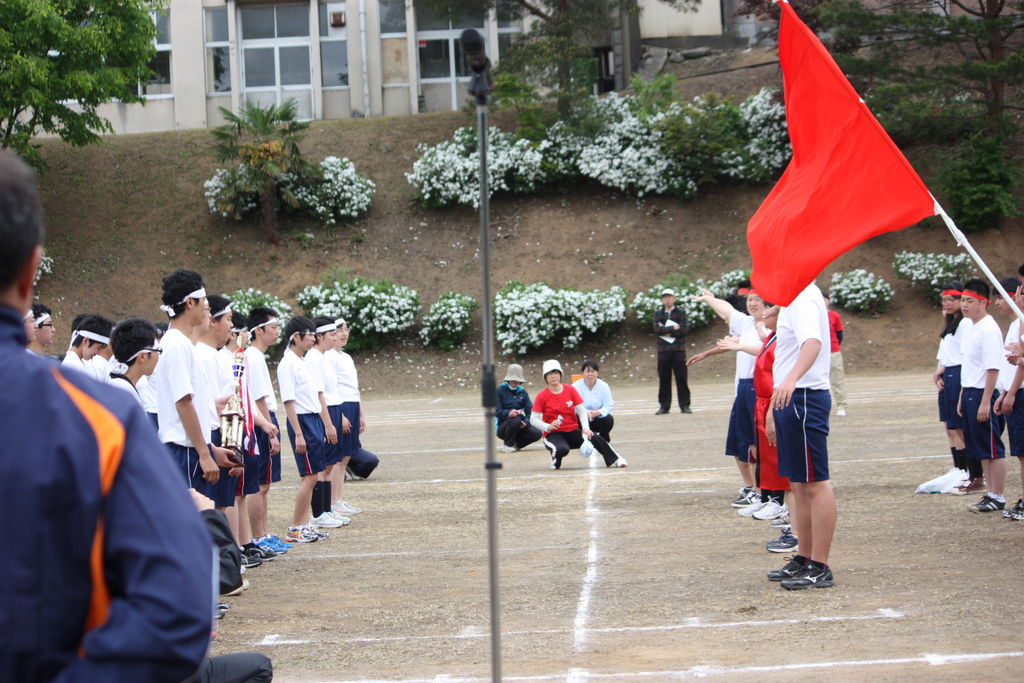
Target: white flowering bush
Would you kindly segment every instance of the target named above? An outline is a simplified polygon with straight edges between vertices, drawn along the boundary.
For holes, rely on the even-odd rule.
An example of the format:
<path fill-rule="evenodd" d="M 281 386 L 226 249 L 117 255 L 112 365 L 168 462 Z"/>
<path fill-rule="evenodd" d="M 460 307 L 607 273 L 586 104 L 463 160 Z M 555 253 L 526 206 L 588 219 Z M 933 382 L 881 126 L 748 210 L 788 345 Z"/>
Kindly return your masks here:
<path fill-rule="evenodd" d="M 40 280 L 43 275 L 51 275 L 54 271 L 54 259 L 44 252 L 34 277 L 33 286 L 37 286 Z"/>
<path fill-rule="evenodd" d="M 473 312 L 479 304 L 470 296 L 454 292 L 449 292 L 440 296 L 430 308 L 423 320 L 420 335 L 421 340 L 425 346 L 433 344 L 444 350 L 450 350 L 461 344 L 472 330 L 472 320 Z"/>
<path fill-rule="evenodd" d="M 494 317 L 495 335 L 505 354 L 523 355 L 531 351 L 559 343 L 563 349 L 576 349 L 586 335 L 607 334 L 626 318 L 626 293 L 622 288 L 614 286 L 608 290 L 581 291 L 572 289 L 556 289 L 544 283 L 525 284 L 511 281 L 494 298 Z"/>
<path fill-rule="evenodd" d="M 320 164 L 320 177 L 311 177 L 286 175 L 285 182 L 297 201 L 299 210 L 317 218 L 325 225 L 334 226 L 340 221 L 356 217 L 368 210 L 372 202 L 376 187 L 372 180 L 358 174 L 354 165 L 349 159 L 328 156 Z"/>
<path fill-rule="evenodd" d="M 334 225 L 341 220 L 358 216 L 368 210 L 375 192 L 375 184 L 369 179 L 358 174 L 353 163 L 346 158 L 328 156 L 319 164 L 319 172 L 314 175 L 283 174 L 279 192 L 294 199 L 295 206 L 278 198 L 278 210 L 289 210 L 309 215 L 320 220 L 326 225 Z M 210 213 L 239 220 L 257 211 L 259 204 L 258 187 L 246 165 L 241 164 L 235 169 L 216 168 L 213 176 L 204 183 L 204 193 Z"/>
<path fill-rule="evenodd" d="M 637 293 L 629 305 L 641 326 L 650 327 L 653 323 L 653 315 L 662 304 L 660 293 L 666 288 L 672 289 L 676 294 L 676 305 L 683 310 L 690 328 L 695 329 L 708 325 L 714 318 L 714 312 L 708 305 L 693 300 L 707 288 L 718 298 L 725 298 L 735 293 L 739 282 L 749 278 L 749 271 L 740 269 L 724 272 L 718 280 L 709 281 L 699 278 L 693 282 L 682 276 L 669 277 L 647 290 Z"/>
<path fill-rule="evenodd" d="M 835 272 L 832 277 L 829 291 L 831 302 L 849 311 L 858 312 L 876 316 L 885 311 L 893 299 L 893 288 L 879 276 L 864 269 L 856 269 L 845 273 Z"/>
<path fill-rule="evenodd" d="M 750 270 L 736 269 L 734 270 L 725 272 L 719 279 L 709 284 L 708 287 L 717 298 L 725 299 L 727 297 L 736 293 L 739 283 L 750 278 Z"/>
<path fill-rule="evenodd" d="M 322 285 L 309 285 L 297 294 L 296 300 L 306 311 L 310 317 L 324 316 L 336 319 L 343 318 L 349 326 L 350 338 L 346 349 L 356 351 L 365 349 L 378 350 L 396 335 L 410 329 L 421 308 L 418 291 L 394 283 L 388 280 L 374 281 L 355 277 L 333 279 Z"/>
<path fill-rule="evenodd" d="M 893 267 L 897 276 L 910 282 L 913 286 L 925 289 L 931 299 L 937 301 L 943 284 L 952 281 L 962 282 L 974 275 L 974 265 L 970 256 L 966 253 L 948 254 L 901 251 L 894 255 Z"/>
<path fill-rule="evenodd" d="M 738 180 L 754 183 L 766 183 L 775 179 L 787 165 L 792 155 L 792 148 L 789 140 L 784 102 L 778 89 L 765 87 L 742 103 L 740 109 L 748 139 L 743 149 L 739 151 L 734 163 L 729 166 L 726 174 Z"/>
<path fill-rule="evenodd" d="M 232 310 L 247 316 L 254 307 L 263 306 L 273 309 L 278 314 L 282 331 L 292 316 L 292 307 L 282 299 L 270 293 L 254 288 L 246 288 L 224 295 L 230 300 Z"/>
<path fill-rule="evenodd" d="M 475 129 L 463 126 L 455 132 L 452 139 L 433 145 L 420 144 L 417 148 L 420 157 L 413 165 L 413 172 L 406 175 L 407 180 L 417 188 L 417 198 L 424 206 L 437 208 L 460 204 L 479 208 L 479 176 L 480 160 Z M 488 180 L 490 195 L 500 192 L 529 193 L 536 191 L 543 180 L 542 162 L 543 156 L 533 143 L 493 127 L 488 130 Z"/>

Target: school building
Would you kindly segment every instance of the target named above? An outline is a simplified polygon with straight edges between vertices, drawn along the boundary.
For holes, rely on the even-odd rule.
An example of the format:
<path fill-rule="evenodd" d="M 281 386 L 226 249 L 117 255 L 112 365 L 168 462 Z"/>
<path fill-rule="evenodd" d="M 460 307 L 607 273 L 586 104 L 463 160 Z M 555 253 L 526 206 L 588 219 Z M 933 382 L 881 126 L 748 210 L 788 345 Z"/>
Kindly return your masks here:
<path fill-rule="evenodd" d="M 99 111 L 120 134 L 218 126 L 224 122 L 219 107 L 237 112 L 245 99 L 265 104 L 295 99 L 300 118 L 307 120 L 409 114 L 460 109 L 464 101 L 468 74 L 460 52 L 459 34 L 466 28 L 477 28 L 485 38 L 487 53 L 496 64 L 527 25 L 499 3 L 498 9 L 452 19 L 438 17 L 415 0 L 302 0 L 271 2 L 264 0 L 171 0 L 166 14 L 152 14 L 158 30 L 152 80 L 139 86 L 146 104 L 113 102 L 102 105 Z M 594 45 L 600 91 L 626 87 L 639 59 L 641 38 L 662 39 L 686 36 L 717 36 L 728 30 L 734 0 L 705 0 L 697 12 L 679 12 L 656 0 L 640 0 L 643 12 L 620 30 L 611 31 L 604 44 Z"/>

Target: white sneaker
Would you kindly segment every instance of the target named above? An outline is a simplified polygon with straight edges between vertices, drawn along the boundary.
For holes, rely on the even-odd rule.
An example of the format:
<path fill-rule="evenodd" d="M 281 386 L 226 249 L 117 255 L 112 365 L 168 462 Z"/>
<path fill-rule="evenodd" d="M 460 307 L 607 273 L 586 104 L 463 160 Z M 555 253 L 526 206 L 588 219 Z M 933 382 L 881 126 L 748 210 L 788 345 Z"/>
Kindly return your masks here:
<path fill-rule="evenodd" d="M 341 514 L 333 510 L 329 511 L 325 511 L 324 515 L 328 515 L 336 520 L 341 523 L 342 527 L 351 524 L 352 520 L 348 517 Z"/>
<path fill-rule="evenodd" d="M 772 520 L 785 516 L 788 512 L 787 507 L 778 503 L 774 500 L 770 500 L 766 505 L 759 510 L 753 513 L 752 517 L 756 519 L 765 521 Z"/>
<path fill-rule="evenodd" d="M 506 445 L 503 444 L 501 448 L 501 452 L 506 453 L 516 452 L 515 451 L 515 447 Z"/>
<path fill-rule="evenodd" d="M 323 528 L 337 528 L 343 526 L 344 524 L 329 512 L 325 512 L 318 517 L 310 519 L 308 526 Z"/>
<path fill-rule="evenodd" d="M 617 460 L 610 465 L 610 467 L 615 468 L 624 468 L 628 466 L 627 461 L 623 457 L 619 456 Z"/>
<path fill-rule="evenodd" d="M 738 510 L 737 513 L 742 516 L 750 517 L 756 512 L 762 509 L 766 504 L 759 499 L 745 507 Z"/>
<path fill-rule="evenodd" d="M 847 414 L 845 409 L 840 407 L 837 411 L 837 416 L 841 417 L 845 417 Z"/>
<path fill-rule="evenodd" d="M 339 501 L 332 506 L 332 512 L 336 514 L 336 516 L 357 514 L 361 512 L 362 510 L 344 501 Z"/>

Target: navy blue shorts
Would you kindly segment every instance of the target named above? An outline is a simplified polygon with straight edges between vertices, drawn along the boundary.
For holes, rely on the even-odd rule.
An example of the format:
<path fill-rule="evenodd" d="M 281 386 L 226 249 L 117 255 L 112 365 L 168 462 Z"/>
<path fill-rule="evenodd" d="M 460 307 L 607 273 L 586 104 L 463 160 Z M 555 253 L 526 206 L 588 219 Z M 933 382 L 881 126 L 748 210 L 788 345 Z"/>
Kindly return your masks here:
<path fill-rule="evenodd" d="M 154 429 L 158 431 L 159 425 L 158 413 L 147 413 L 147 415 L 154 428 Z"/>
<path fill-rule="evenodd" d="M 275 483 L 281 481 L 281 449 L 277 453 L 270 456 L 270 480 L 266 483 Z M 275 411 L 269 411 L 270 415 L 271 421 L 275 426 L 280 427 Z M 269 437 L 268 439 L 268 453 L 269 451 Z M 279 441 L 281 440 L 279 435 Z"/>
<path fill-rule="evenodd" d="M 175 443 L 164 443 L 167 450 L 186 484 L 186 488 L 194 489 L 206 497 L 213 499 L 214 495 L 213 487 L 204 479 L 199 463 L 198 453 L 194 448 L 182 446 Z"/>
<path fill-rule="evenodd" d="M 755 444 L 754 410 L 756 402 L 756 396 L 752 378 L 750 379 L 740 379 L 737 386 L 737 391 L 730 415 L 725 452 L 726 455 L 737 457 L 741 462 L 749 462 L 749 447 Z"/>
<path fill-rule="evenodd" d="M 270 438 L 262 429 L 256 428 L 256 443 L 258 451 L 256 455 L 257 480 L 260 485 L 267 485 L 280 480 L 280 454 L 270 457 Z M 269 411 L 270 420 L 274 425 L 279 427 L 275 411 Z"/>
<path fill-rule="evenodd" d="M 337 432 L 338 441 L 335 444 L 325 443 L 325 464 L 328 466 L 336 464 L 340 462 L 342 458 L 342 421 L 341 417 L 342 413 L 342 404 L 328 405 L 328 413 L 332 423 Z"/>
<path fill-rule="evenodd" d="M 325 466 L 325 435 L 324 426 L 319 414 L 298 414 L 297 418 L 306 444 L 306 454 L 300 454 L 296 452 L 296 436 L 290 421 L 286 421 L 288 435 L 292 448 L 300 477 L 316 474 L 324 470 Z"/>
<path fill-rule="evenodd" d="M 998 392 L 993 392 L 990 405 L 990 416 L 987 422 L 978 422 L 977 415 L 983 394 L 982 389 L 964 387 L 961 393 L 961 404 L 963 416 L 965 449 L 969 457 L 979 460 L 1005 458 L 1005 449 L 1001 438 L 1004 428 L 1004 417 L 995 413 L 992 407 L 997 397 Z"/>
<path fill-rule="evenodd" d="M 938 393 L 939 420 L 945 424 L 947 429 L 956 430 L 963 430 L 963 420 L 957 411 L 961 388 L 961 366 L 957 365 L 944 368 L 943 379 L 944 385 L 943 390 Z"/>
<path fill-rule="evenodd" d="M 239 477 L 228 475 L 229 468 L 221 467 L 219 480 L 212 486 L 214 505 L 219 508 L 233 507 L 238 486 L 238 481 Z M 216 429 L 211 432 L 211 440 L 214 445 L 221 446 L 221 433 L 220 429 Z"/>
<path fill-rule="evenodd" d="M 344 402 L 341 406 L 342 414 L 347 417 L 351 424 L 351 431 L 348 435 L 343 433 L 341 427 L 341 421 L 339 416 L 337 426 L 341 447 L 341 458 L 351 458 L 357 456 L 358 452 L 361 448 L 361 441 L 359 432 L 360 420 L 360 402 Z"/>
<path fill-rule="evenodd" d="M 789 478 L 791 482 L 803 483 L 829 480 L 827 441 L 829 430 L 829 415 L 832 403 L 829 390 L 798 389 L 794 391 L 789 407 L 774 410 L 778 450 L 779 475 Z"/>
<path fill-rule="evenodd" d="M 1005 423 L 1008 436 L 1009 455 L 1017 457 L 1024 458 L 1024 389 L 1019 389 L 1016 394 L 1014 403 L 1014 407 L 1011 413 L 1003 416 Z"/>
<path fill-rule="evenodd" d="M 236 490 L 236 496 L 250 495 L 258 493 L 260 488 L 258 461 L 258 457 L 247 448 L 242 454 L 244 465 L 244 470 L 242 475 L 238 479 L 238 486 Z M 261 430 L 256 428 L 257 432 Z"/>

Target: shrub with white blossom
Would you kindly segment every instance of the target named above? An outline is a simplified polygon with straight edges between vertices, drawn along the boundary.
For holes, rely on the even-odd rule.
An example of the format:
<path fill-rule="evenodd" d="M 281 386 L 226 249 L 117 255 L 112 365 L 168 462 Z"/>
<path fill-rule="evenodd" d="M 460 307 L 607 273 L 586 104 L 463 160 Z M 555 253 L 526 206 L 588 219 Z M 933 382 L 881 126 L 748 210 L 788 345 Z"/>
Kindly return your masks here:
<path fill-rule="evenodd" d="M 863 313 L 876 316 L 885 311 L 893 299 L 893 288 L 879 276 L 864 269 L 855 269 L 845 273 L 839 272 L 833 273 L 829 292 L 832 303 L 850 311 Z"/>
<path fill-rule="evenodd" d="M 319 164 L 319 173 L 315 175 L 284 174 L 278 190 L 278 209 L 294 211 L 319 219 L 326 225 L 333 225 L 342 220 L 356 217 L 369 209 L 375 190 L 372 180 L 358 174 L 353 163 L 348 159 L 328 156 Z M 205 195 L 210 213 L 238 220 L 257 212 L 259 205 L 258 186 L 245 164 L 241 164 L 235 169 L 217 168 L 212 177 L 204 183 Z"/>
<path fill-rule="evenodd" d="M 736 269 L 734 270 L 725 272 L 719 279 L 709 284 L 708 287 L 716 297 L 724 299 L 729 296 L 736 294 L 740 282 L 750 278 L 750 270 Z"/>
<path fill-rule="evenodd" d="M 48 255 L 44 251 L 34 277 L 33 286 L 37 286 L 42 276 L 52 274 L 54 270 L 54 259 Z"/>
<path fill-rule="evenodd" d="M 949 254 L 902 251 L 894 255 L 893 267 L 897 276 L 910 282 L 912 286 L 924 289 L 930 298 L 937 301 L 939 297 L 939 289 L 944 284 L 951 281 L 963 281 L 973 276 L 975 269 L 971 258 L 967 253 Z"/>
<path fill-rule="evenodd" d="M 349 326 L 350 338 L 346 349 L 353 351 L 366 349 L 377 350 L 383 347 L 389 339 L 409 329 L 412 325 L 421 308 L 418 291 L 394 283 L 388 280 L 375 281 L 355 277 L 333 279 L 322 285 L 309 285 L 297 294 L 296 299 L 311 317 L 324 316 L 336 319 L 343 318 Z"/>
<path fill-rule="evenodd" d="M 423 318 L 420 337 L 424 345 L 436 345 L 442 350 L 451 350 L 460 345 L 471 332 L 473 311 L 478 307 L 478 303 L 470 296 L 454 292 L 449 292 L 440 296 Z"/>
<path fill-rule="evenodd" d="M 740 107 L 748 139 L 742 151 L 740 163 L 732 168 L 727 175 L 743 181 L 754 183 L 766 183 L 775 179 L 787 165 L 792 154 L 792 150 L 788 135 L 785 107 L 779 90 L 765 87 L 742 103 Z"/>
<path fill-rule="evenodd" d="M 232 310 L 247 316 L 254 307 L 264 306 L 272 309 L 278 313 L 281 331 L 292 316 L 292 307 L 280 298 L 270 293 L 254 288 L 246 288 L 224 295 L 230 300 Z"/>
<path fill-rule="evenodd" d="M 614 286 L 608 290 L 579 291 L 572 289 L 556 289 L 544 283 L 525 284 L 517 282 L 511 282 L 494 297 L 495 336 L 505 353 L 522 355 L 558 342 L 563 349 L 576 349 L 586 335 L 607 334 L 626 318 L 626 293 L 622 288 Z"/>
<path fill-rule="evenodd" d="M 708 325 L 714 318 L 714 311 L 706 304 L 694 301 L 694 297 L 700 296 L 706 288 L 719 298 L 724 298 L 735 293 L 739 282 L 749 278 L 749 271 L 737 269 L 723 273 L 719 280 L 711 281 L 700 279 L 692 281 L 682 276 L 672 276 L 647 290 L 637 293 L 630 305 L 638 321 L 644 326 L 653 326 L 653 315 L 662 304 L 660 293 L 667 288 L 672 289 L 676 294 L 676 305 L 683 310 L 691 330 Z"/>

